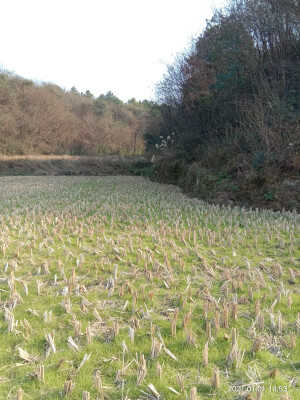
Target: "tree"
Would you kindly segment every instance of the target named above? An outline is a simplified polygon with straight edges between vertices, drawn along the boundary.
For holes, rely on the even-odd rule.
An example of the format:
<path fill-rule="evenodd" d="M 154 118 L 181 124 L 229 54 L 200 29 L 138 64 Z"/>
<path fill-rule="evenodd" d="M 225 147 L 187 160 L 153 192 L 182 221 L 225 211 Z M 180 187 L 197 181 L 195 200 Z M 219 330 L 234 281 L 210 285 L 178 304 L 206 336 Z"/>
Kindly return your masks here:
<path fill-rule="evenodd" d="M 235 148 L 245 152 L 253 152 L 258 149 L 265 151 L 269 158 L 278 159 L 288 142 L 297 140 L 297 125 L 300 100 L 300 30 L 299 25 L 300 9 L 298 0 L 232 0 L 224 10 L 217 10 L 205 29 L 189 52 L 178 56 L 173 64 L 168 67 L 167 72 L 157 87 L 157 101 L 160 108 L 161 129 L 178 132 L 177 138 L 180 150 L 185 154 L 197 158 L 203 154 L 203 149 L 210 143 L 228 142 L 230 134 Z"/>
<path fill-rule="evenodd" d="M 113 103 L 117 105 L 122 105 L 123 103 L 118 97 L 113 94 L 113 92 L 109 91 L 107 91 L 105 95 L 103 94 L 100 95 L 101 98 L 108 102 Z"/>
<path fill-rule="evenodd" d="M 92 93 L 88 90 L 87 89 L 84 95 L 85 97 L 92 98 L 94 97 Z"/>
<path fill-rule="evenodd" d="M 99 96 L 94 102 L 93 107 L 94 105 L 94 113 L 98 116 L 104 116 L 107 106 L 107 104 L 103 97 Z"/>
<path fill-rule="evenodd" d="M 75 86 L 74 85 L 71 89 L 71 92 L 77 95 L 79 95 L 79 93 Z"/>
<path fill-rule="evenodd" d="M 68 92 L 53 84 L 46 84 L 37 85 L 11 73 L 1 72 L 0 77 L 0 150 L 1 154 L 59 154 L 96 155 L 116 153 L 121 154 L 132 154 L 133 144 L 132 129 L 138 129 L 142 133 L 144 124 L 141 120 L 147 117 L 146 109 L 138 104 L 124 104 L 110 92 L 105 100 L 105 95 L 94 100 L 91 93 L 87 91 L 86 95 L 80 95 L 75 87 Z M 143 141 L 140 134 L 136 141 L 136 152 L 143 152 Z"/>

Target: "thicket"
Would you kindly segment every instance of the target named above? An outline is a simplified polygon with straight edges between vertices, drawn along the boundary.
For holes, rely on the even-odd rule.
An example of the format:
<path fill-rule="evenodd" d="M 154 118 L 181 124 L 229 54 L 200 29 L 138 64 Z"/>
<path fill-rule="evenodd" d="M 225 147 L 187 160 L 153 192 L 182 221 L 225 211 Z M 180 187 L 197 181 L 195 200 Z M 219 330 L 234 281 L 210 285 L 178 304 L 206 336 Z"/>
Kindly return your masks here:
<path fill-rule="evenodd" d="M 167 72 L 157 87 L 157 103 L 155 111 L 156 123 L 159 128 L 156 133 L 146 136 L 148 148 L 156 144 L 157 151 L 173 153 L 189 161 L 197 161 L 210 166 L 225 165 L 234 168 L 241 165 L 258 170 L 270 165 L 282 169 L 300 169 L 300 119 L 300 7 L 299 0 L 238 0 L 229 2 L 226 8 L 216 11 L 203 32 L 197 39 L 188 53 L 179 55 L 173 65 L 169 65 Z M 176 143 L 166 139 L 175 132 Z"/>
<path fill-rule="evenodd" d="M 58 154 L 84 155 L 120 154 L 124 155 L 143 152 L 144 148 L 143 134 L 148 122 L 148 111 L 149 105 L 148 101 L 141 102 L 131 99 L 125 104 L 110 91 L 95 98 L 88 89 L 85 93 L 79 93 L 74 86 L 70 91 L 65 91 L 56 85 L 47 83 L 37 84 L 7 71 L 0 71 L 0 154 L 13 155 Z"/>

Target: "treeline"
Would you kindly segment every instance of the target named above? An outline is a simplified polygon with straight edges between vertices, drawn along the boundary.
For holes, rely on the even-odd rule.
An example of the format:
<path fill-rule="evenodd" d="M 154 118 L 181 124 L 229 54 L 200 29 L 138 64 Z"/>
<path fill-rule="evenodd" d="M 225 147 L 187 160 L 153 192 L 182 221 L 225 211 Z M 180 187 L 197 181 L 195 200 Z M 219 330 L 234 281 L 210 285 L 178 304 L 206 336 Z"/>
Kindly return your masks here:
<path fill-rule="evenodd" d="M 189 53 L 179 55 L 174 64 L 169 66 L 164 78 L 157 86 L 157 95 L 156 118 L 159 128 L 156 134 L 147 134 L 148 148 L 156 144 L 159 152 L 176 153 L 189 160 L 194 160 L 211 165 L 238 165 L 243 163 L 258 170 L 267 165 L 276 165 L 280 168 L 300 168 L 300 119 L 300 0 L 231 0 L 225 9 L 216 11 L 203 32 L 197 39 Z M 173 131 L 175 139 L 170 135 Z"/>
<path fill-rule="evenodd" d="M 118 154 L 124 155 L 144 152 L 144 142 L 143 135 L 148 123 L 150 102 L 138 102 L 132 99 L 125 104 L 110 91 L 96 98 L 88 90 L 84 93 L 79 93 L 74 86 L 70 91 L 65 91 L 56 85 L 44 83 L 38 84 L 3 70 L 0 74 L 0 154 L 13 155 L 56 154 L 87 155 Z"/>
<path fill-rule="evenodd" d="M 53 84 L 37 84 L 5 71 L 0 72 L 0 154 L 68 154 L 79 155 L 130 154 L 143 152 L 145 140 L 147 149 L 158 154 L 173 154 L 189 161 L 196 161 L 206 165 L 224 165 L 241 168 L 253 168 L 257 170 L 270 165 L 285 169 L 300 169 L 300 0 L 230 0 L 226 8 L 216 11 L 203 32 L 196 40 L 189 52 L 179 55 L 173 65 L 169 65 L 167 72 L 156 88 L 157 102 L 138 102 L 132 99 L 125 104 L 110 91 L 96 98 L 88 91 L 80 94 L 74 87 L 68 92 Z"/>

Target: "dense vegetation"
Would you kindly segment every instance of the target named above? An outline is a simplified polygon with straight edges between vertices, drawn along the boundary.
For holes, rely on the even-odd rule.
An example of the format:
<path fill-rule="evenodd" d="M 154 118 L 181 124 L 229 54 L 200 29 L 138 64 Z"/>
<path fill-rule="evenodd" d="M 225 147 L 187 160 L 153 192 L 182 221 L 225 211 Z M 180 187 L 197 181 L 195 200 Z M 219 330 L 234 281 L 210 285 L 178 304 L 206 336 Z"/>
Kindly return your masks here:
<path fill-rule="evenodd" d="M 230 0 L 226 8 L 216 11 L 203 32 L 195 41 L 189 52 L 179 55 L 173 65 L 169 65 L 164 78 L 157 85 L 157 102 L 138 102 L 131 98 L 125 105 L 111 91 L 96 98 L 89 92 L 79 94 L 75 87 L 68 92 L 53 84 L 37 84 L 6 72 L 0 73 L 0 154 L 57 154 L 98 155 L 110 153 L 128 154 L 139 153 L 144 150 L 144 138 L 148 149 L 157 154 L 172 154 L 187 161 L 197 161 L 206 166 L 224 166 L 233 171 L 249 169 L 259 171 L 267 167 L 277 171 L 300 170 L 300 9 L 299 0 Z"/>
<path fill-rule="evenodd" d="M 0 298 L 0 399 L 84 399 L 147 400 L 204 399 L 227 400 L 232 399 L 299 400 L 300 370 L 300 307 L 299 240 L 300 218 L 297 213 L 250 210 L 211 205 L 182 195 L 178 188 L 161 185 L 139 177 L 0 177 L 0 255 L 1 259 Z"/>
<path fill-rule="evenodd" d="M 168 67 L 168 71 L 161 82 L 157 85 L 157 103 L 156 113 L 159 129 L 156 134 L 147 136 L 148 147 L 159 144 L 159 151 L 175 153 L 190 161 L 195 160 L 209 166 L 216 165 L 234 167 L 241 165 L 259 170 L 267 165 L 282 169 L 300 169 L 300 22 L 300 5 L 298 0 L 235 0 L 229 2 L 227 8 L 216 12 L 204 31 L 197 39 L 189 53 L 179 55 L 175 63 Z M 176 142 L 166 138 L 175 132 Z M 164 136 L 162 144 L 160 136 Z"/>
<path fill-rule="evenodd" d="M 132 99 L 125 104 L 109 91 L 95 99 L 88 89 L 85 94 L 78 92 L 75 87 L 68 91 L 62 90 L 59 86 L 51 84 L 36 84 L 29 80 L 19 77 L 12 73 L 1 71 L 0 76 L 0 154 L 12 155 L 57 154 L 86 155 L 119 154 L 126 154 L 141 153 L 144 148 L 142 136 L 147 124 L 149 102 L 138 102 Z"/>

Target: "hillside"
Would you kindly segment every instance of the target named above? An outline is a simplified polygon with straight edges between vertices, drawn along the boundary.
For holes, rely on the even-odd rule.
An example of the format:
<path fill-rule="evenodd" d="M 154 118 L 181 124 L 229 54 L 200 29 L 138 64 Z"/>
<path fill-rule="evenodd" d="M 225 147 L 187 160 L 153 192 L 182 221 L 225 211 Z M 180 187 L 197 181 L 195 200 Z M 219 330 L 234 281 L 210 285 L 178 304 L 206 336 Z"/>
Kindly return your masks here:
<path fill-rule="evenodd" d="M 147 125 L 148 115 L 147 102 L 136 102 L 133 98 L 125 104 L 110 92 L 95 98 L 88 90 L 84 93 L 79 93 L 74 86 L 70 91 L 66 91 L 53 84 L 44 83 L 38 84 L 6 71 L 1 71 L 0 79 L 0 155 L 26 155 L 49 154 L 72 155 L 135 154 L 143 152 L 144 145 L 142 136 Z"/>
<path fill-rule="evenodd" d="M 300 30 L 300 9 L 298 0 L 277 1 L 271 0 L 236 0 L 227 2 L 223 9 L 217 9 L 203 31 L 186 51 L 178 55 L 157 86 L 157 102 L 155 112 L 158 123 L 156 129 L 146 135 L 147 149 L 158 157 L 156 177 L 161 181 L 179 185 L 188 193 L 210 201 L 232 205 L 281 209 L 300 209 Z"/>

